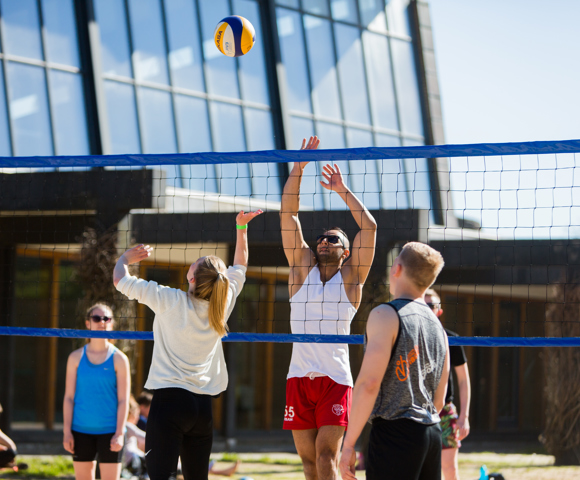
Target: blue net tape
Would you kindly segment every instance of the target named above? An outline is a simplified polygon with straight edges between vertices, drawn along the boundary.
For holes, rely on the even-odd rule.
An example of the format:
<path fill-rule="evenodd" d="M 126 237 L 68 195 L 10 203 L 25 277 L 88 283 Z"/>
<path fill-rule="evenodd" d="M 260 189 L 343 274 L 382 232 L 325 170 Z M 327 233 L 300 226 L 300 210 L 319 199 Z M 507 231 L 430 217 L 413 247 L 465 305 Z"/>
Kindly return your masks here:
<path fill-rule="evenodd" d="M 8 167 L 12 168 L 23 167 L 37 168 L 44 167 L 75 167 L 134 166 L 204 164 L 256 163 L 283 163 L 299 161 L 322 161 L 355 160 L 456 157 L 569 153 L 580 153 L 580 140 L 567 140 L 565 141 L 552 141 L 482 144 L 399 147 L 376 147 L 341 149 L 305 150 L 278 150 L 228 153 L 216 152 L 177 154 L 134 154 L 97 156 L 93 155 L 81 156 L 24 157 L 0 157 L 0 167 Z"/>
<path fill-rule="evenodd" d="M 134 340 L 153 340 L 153 331 L 113 331 L 109 332 L 71 329 L 18 327 L 0 327 L 0 335 L 17 336 L 76 338 L 100 338 Z M 553 337 L 458 337 L 449 337 L 449 345 L 488 347 L 576 347 L 580 346 L 580 337 L 559 338 Z M 262 342 L 285 343 L 330 343 L 363 344 L 364 340 L 364 335 L 326 335 L 243 333 L 232 332 L 222 339 L 225 342 Z"/>

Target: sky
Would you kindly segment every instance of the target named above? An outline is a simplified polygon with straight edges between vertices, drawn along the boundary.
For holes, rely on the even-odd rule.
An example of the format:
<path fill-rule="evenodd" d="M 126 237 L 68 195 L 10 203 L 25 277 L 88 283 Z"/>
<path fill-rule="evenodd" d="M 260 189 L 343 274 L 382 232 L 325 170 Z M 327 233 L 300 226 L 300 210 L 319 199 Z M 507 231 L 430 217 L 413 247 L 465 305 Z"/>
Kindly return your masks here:
<path fill-rule="evenodd" d="M 522 141 L 580 139 L 580 0 L 429 0 L 447 143 L 513 142 Z"/>
<path fill-rule="evenodd" d="M 446 142 L 452 144 L 580 139 L 580 0 L 428 0 L 430 5 Z M 478 221 L 488 235 L 500 238 L 580 238 L 580 155 L 559 155 L 450 159 L 452 199 L 457 215 Z"/>

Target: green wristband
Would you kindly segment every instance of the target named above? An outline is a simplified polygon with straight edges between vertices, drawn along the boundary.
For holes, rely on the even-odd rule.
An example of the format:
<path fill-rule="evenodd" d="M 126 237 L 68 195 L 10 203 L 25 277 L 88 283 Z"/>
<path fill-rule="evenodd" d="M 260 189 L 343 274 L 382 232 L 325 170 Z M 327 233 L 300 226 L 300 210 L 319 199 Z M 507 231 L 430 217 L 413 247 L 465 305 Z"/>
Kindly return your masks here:
<path fill-rule="evenodd" d="M 236 229 L 242 230 L 247 229 L 247 224 L 245 225 L 240 225 L 236 224 Z"/>

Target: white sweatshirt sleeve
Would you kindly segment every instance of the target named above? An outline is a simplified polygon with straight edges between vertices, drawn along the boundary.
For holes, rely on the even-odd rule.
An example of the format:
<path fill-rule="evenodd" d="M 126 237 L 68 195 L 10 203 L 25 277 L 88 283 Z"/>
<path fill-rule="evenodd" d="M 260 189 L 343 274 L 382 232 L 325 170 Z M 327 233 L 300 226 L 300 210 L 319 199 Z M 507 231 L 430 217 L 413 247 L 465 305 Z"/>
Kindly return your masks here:
<path fill-rule="evenodd" d="M 180 290 L 160 285 L 153 281 L 148 281 L 132 276 L 125 276 L 117 284 L 117 290 L 125 295 L 132 300 L 134 299 L 141 303 L 146 305 L 157 314 L 160 314 L 172 307 L 178 302 Z"/>
<path fill-rule="evenodd" d="M 230 266 L 227 270 L 226 275 L 230 282 L 229 290 L 228 295 L 228 301 L 226 317 L 226 322 L 231 314 L 235 305 L 235 302 L 241 291 L 244 285 L 246 278 L 246 273 L 247 267 L 240 265 Z"/>

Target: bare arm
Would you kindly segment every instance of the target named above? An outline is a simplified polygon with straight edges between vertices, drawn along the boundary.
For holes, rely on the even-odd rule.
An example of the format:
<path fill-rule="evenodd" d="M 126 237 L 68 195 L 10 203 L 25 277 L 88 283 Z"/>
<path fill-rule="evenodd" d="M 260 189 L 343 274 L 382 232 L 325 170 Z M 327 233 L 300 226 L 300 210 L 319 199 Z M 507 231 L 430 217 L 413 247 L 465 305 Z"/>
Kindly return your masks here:
<path fill-rule="evenodd" d="M 130 376 L 129 363 L 127 358 L 122 352 L 118 351 L 115 354 L 114 360 L 117 382 L 117 424 L 115 433 L 110 441 L 110 447 L 111 451 L 119 451 L 122 449 L 124 442 L 125 425 L 127 420 L 129 406 L 130 388 Z"/>
<path fill-rule="evenodd" d="M 234 257 L 234 265 L 241 265 L 247 267 L 249 254 L 248 251 L 247 228 L 241 229 L 237 227 L 237 234 L 236 247 Z M 242 211 L 236 216 L 236 226 L 246 226 L 254 218 L 264 212 L 260 208 L 258 211 L 245 213 Z"/>
<path fill-rule="evenodd" d="M 118 260 L 115 266 L 113 274 L 113 280 L 115 287 L 116 287 L 122 278 L 130 275 L 128 268 L 129 264 L 138 263 L 151 255 L 153 248 L 147 245 L 141 244 L 126 251 Z"/>
<path fill-rule="evenodd" d="M 74 352 L 69 355 L 67 362 L 65 385 L 65 392 L 63 404 L 63 447 L 69 452 L 74 454 L 74 439 L 71 432 L 74 407 L 74 400 L 76 388 L 76 381 L 77 373 L 80 357 L 80 352 Z"/>
<path fill-rule="evenodd" d="M 445 360 L 442 375 L 434 395 L 433 403 L 438 413 L 443 409 L 445 403 L 445 398 L 447 390 L 449 376 L 450 366 L 450 359 L 448 341 L 446 335 L 446 344 L 447 344 Z"/>
<path fill-rule="evenodd" d="M 15 452 L 17 451 L 16 445 L 12 440 L 10 437 L 0 430 L 0 445 L 2 445 L 11 449 Z"/>
<path fill-rule="evenodd" d="M 470 432 L 469 415 L 471 391 L 469 372 L 467 363 L 454 367 L 457 376 L 460 399 L 460 412 L 457 424 L 459 431 L 459 439 L 461 440 L 468 436 Z"/>
<path fill-rule="evenodd" d="M 367 325 L 367 335 L 368 341 L 360 372 L 354 386 L 351 413 L 347 432 L 344 440 L 339 467 L 344 480 L 355 480 L 354 468 L 355 462 L 355 444 L 370 416 L 390 359 L 392 349 L 398 332 L 399 324 L 397 314 L 392 307 L 384 305 L 374 309 L 370 314 Z"/>
<path fill-rule="evenodd" d="M 282 195 L 280 215 L 281 221 L 281 230 L 284 252 L 287 258 L 290 267 L 299 266 L 310 266 L 313 254 L 304 239 L 298 215 L 300 203 L 300 188 L 303 172 L 308 162 L 296 162 L 293 167 L 287 180 Z M 307 145 L 303 139 L 302 149 L 317 149 L 320 142 L 317 137 L 311 137 Z"/>
<path fill-rule="evenodd" d="M 345 264 L 345 266 L 350 266 L 354 271 L 355 276 L 350 283 L 362 284 L 366 279 L 370 270 L 374 257 L 375 250 L 377 225 L 375 220 L 365 206 L 347 186 L 344 181 L 338 165 L 326 165 L 323 169 L 323 176 L 325 181 L 320 181 L 321 185 L 328 190 L 336 192 L 347 205 L 360 229 L 353 242 L 350 253 L 350 257 Z"/>

